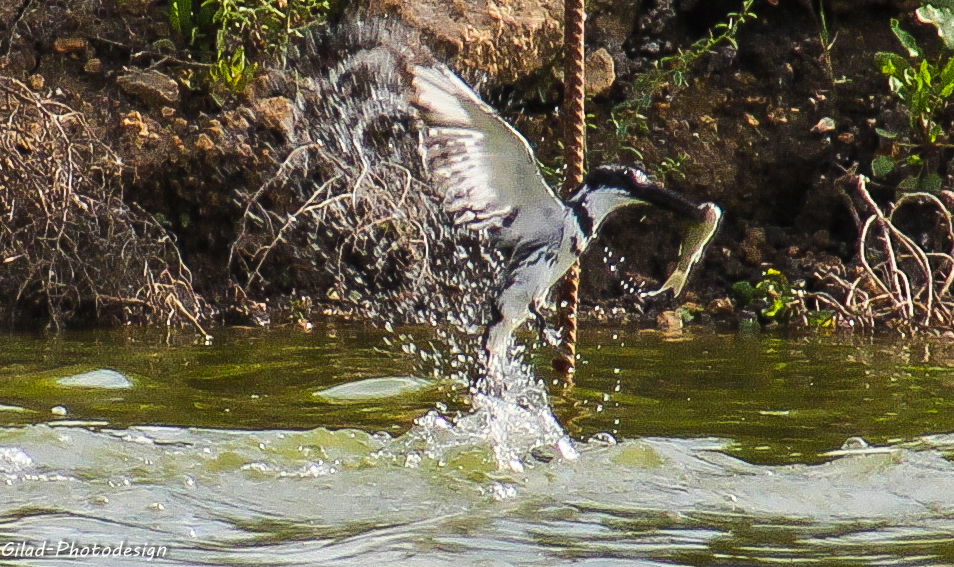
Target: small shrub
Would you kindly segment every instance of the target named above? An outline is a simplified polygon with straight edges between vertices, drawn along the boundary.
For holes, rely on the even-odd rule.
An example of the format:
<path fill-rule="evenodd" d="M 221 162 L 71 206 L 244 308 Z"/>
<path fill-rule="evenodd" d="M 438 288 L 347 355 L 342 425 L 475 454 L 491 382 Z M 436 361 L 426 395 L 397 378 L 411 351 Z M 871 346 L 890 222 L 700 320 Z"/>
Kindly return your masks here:
<path fill-rule="evenodd" d="M 738 282 L 732 287 L 740 306 L 746 306 L 757 300 L 763 300 L 768 304 L 760 310 L 762 316 L 769 320 L 782 321 L 789 319 L 793 313 L 795 305 L 800 303 L 786 276 L 777 270 L 769 268 L 763 275 L 763 279 L 754 286 L 747 281 Z"/>
<path fill-rule="evenodd" d="M 939 173 L 943 164 L 943 151 L 951 146 L 949 133 L 942 125 L 942 119 L 954 90 L 954 40 L 950 32 L 954 26 L 954 3 L 946 2 L 940 7 L 935 7 L 936 1 L 921 7 L 918 12 L 920 20 L 937 26 L 947 48 L 934 61 L 928 57 L 911 34 L 901 28 L 897 19 L 891 19 L 890 27 L 907 53 L 878 52 L 875 59 L 880 71 L 887 76 L 890 90 L 900 101 L 909 116 L 908 131 L 895 132 L 882 129 L 875 129 L 890 150 L 888 154 L 877 156 L 870 165 L 874 177 L 883 178 L 897 171 L 906 174 L 898 186 L 901 191 L 925 191 L 935 193 L 941 190 L 942 181 Z"/>

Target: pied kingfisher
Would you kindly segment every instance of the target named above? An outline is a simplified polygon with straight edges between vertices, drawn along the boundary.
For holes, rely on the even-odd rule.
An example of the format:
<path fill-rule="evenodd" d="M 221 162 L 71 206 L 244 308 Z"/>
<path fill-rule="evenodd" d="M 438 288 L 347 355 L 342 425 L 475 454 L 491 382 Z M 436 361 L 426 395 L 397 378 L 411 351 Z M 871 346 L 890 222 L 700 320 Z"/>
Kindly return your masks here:
<path fill-rule="evenodd" d="M 678 296 L 691 270 L 715 234 L 723 212 L 712 202 L 697 206 L 652 180 L 640 169 L 617 165 L 600 166 L 589 173 L 580 187 L 564 201 L 545 183 L 528 142 L 449 69 L 441 66 L 427 66 L 409 65 L 412 89 L 411 102 L 420 112 L 426 127 L 423 136 L 427 166 L 444 197 L 443 206 L 455 224 L 489 232 L 507 260 L 484 339 L 489 369 L 506 355 L 513 332 L 533 313 L 542 332 L 546 328 L 542 313 L 551 289 L 586 249 L 609 214 L 623 205 L 648 204 L 668 210 L 691 222 L 677 269 L 654 295 L 670 289 Z"/>

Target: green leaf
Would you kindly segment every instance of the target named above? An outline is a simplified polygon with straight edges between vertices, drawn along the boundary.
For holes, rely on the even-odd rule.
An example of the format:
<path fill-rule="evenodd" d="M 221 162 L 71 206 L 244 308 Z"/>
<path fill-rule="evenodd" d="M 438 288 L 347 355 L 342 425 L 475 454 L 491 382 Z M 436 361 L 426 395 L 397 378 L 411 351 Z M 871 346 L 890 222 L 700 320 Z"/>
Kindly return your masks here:
<path fill-rule="evenodd" d="M 932 82 L 932 67 L 927 60 L 922 60 L 920 66 L 918 75 L 919 81 L 923 81 L 923 85 L 929 86 Z"/>
<path fill-rule="evenodd" d="M 785 309 L 786 305 L 780 296 L 779 298 L 776 298 L 771 306 L 766 308 L 762 311 L 763 315 L 769 318 L 775 317 L 782 313 Z"/>
<path fill-rule="evenodd" d="M 169 24 L 171 29 L 175 32 L 181 34 L 183 30 L 183 20 L 180 3 L 178 0 L 171 0 L 169 6 Z"/>
<path fill-rule="evenodd" d="M 921 57 L 921 52 L 913 36 L 899 27 L 899 21 L 896 19 L 890 19 L 890 25 L 892 30 L 903 46 L 911 57 Z"/>
<path fill-rule="evenodd" d="M 902 56 L 892 52 L 878 52 L 875 56 L 875 63 L 883 74 L 893 76 L 900 76 L 904 70 L 909 69 L 910 65 L 906 59 Z"/>
<path fill-rule="evenodd" d="M 943 87 L 939 93 L 939 97 L 944 98 L 948 98 L 954 91 L 954 81 L 944 83 Z M 954 61 L 954 58 L 951 59 Z"/>
<path fill-rule="evenodd" d="M 186 36 L 191 36 L 193 26 L 192 19 L 192 4 L 191 0 L 172 0 L 169 7 L 170 11 L 170 25 L 176 32 Z"/>
<path fill-rule="evenodd" d="M 937 142 L 940 137 L 945 134 L 943 127 L 939 124 L 932 122 L 930 127 L 929 134 L 930 140 L 932 144 Z"/>
<path fill-rule="evenodd" d="M 952 57 L 947 60 L 947 62 L 945 66 L 941 73 L 941 83 L 945 85 L 954 82 L 954 57 Z"/>
<path fill-rule="evenodd" d="M 894 139 L 898 137 L 898 133 L 889 131 L 879 128 L 875 128 L 875 132 L 880 136 L 887 139 Z"/>
<path fill-rule="evenodd" d="M 939 174 L 935 173 L 930 173 L 919 178 L 918 183 L 918 190 L 921 191 L 933 193 L 939 193 L 942 188 L 942 180 Z"/>
<path fill-rule="evenodd" d="M 209 31 L 212 26 L 214 17 L 219 8 L 219 4 L 218 0 L 205 0 L 201 5 L 197 20 L 197 24 L 205 31 Z"/>
<path fill-rule="evenodd" d="M 935 173 L 931 173 L 917 177 L 912 176 L 907 178 L 898 185 L 898 189 L 905 191 L 922 191 L 930 193 L 938 193 L 941 189 L 941 176 Z"/>
<path fill-rule="evenodd" d="M 885 155 L 881 155 L 872 160 L 871 164 L 872 172 L 875 177 L 884 177 L 893 171 L 895 167 L 895 161 L 890 157 Z"/>
<path fill-rule="evenodd" d="M 750 283 L 746 281 L 741 281 L 733 285 L 732 289 L 741 306 L 745 306 L 752 302 L 756 295 L 756 291 Z"/>
<path fill-rule="evenodd" d="M 895 76 L 889 76 L 889 87 L 891 91 L 895 93 L 899 93 L 904 88 L 904 84 Z"/>
<path fill-rule="evenodd" d="M 944 42 L 948 49 L 954 49 L 954 9 L 949 2 L 941 2 L 933 1 L 920 8 L 916 11 L 918 18 L 921 22 L 932 24 L 937 27 L 939 36 Z"/>

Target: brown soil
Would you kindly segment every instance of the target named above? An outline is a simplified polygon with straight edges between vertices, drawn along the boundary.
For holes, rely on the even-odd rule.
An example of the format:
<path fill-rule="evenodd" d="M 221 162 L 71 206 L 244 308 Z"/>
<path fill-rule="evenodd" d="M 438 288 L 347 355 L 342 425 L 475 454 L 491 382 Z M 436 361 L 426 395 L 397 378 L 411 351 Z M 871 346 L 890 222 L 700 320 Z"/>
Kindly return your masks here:
<path fill-rule="evenodd" d="M 740 31 L 738 51 L 723 48 L 694 68 L 689 87 L 661 94 L 648 112 L 648 132 L 634 142 L 650 170 L 664 159 L 689 154 L 681 177 L 670 176 L 669 185 L 694 200 L 718 202 L 726 212 L 723 228 L 689 286 L 686 299 L 712 305 L 717 317 L 728 317 L 724 300 L 737 280 L 758 281 L 768 266 L 813 288 L 816 271 L 852 261 L 858 233 L 843 194 L 833 182 L 856 162 L 865 174 L 880 142 L 873 129 L 897 120 L 898 109 L 872 59 L 877 50 L 900 50 L 887 24 L 894 17 L 926 44 L 937 44 L 934 30 L 916 22 L 911 1 L 824 2 L 829 33 L 837 38 L 830 52 L 822 47 L 818 1 L 762 0 L 753 7 L 759 17 Z M 293 255 L 275 257 L 261 285 L 239 293 L 231 282 L 243 277 L 229 260 L 241 232 L 243 210 L 237 197 L 258 190 L 274 171 L 275 157 L 271 151 L 282 113 L 257 95 L 265 90 L 255 84 L 220 108 L 199 78 L 207 69 L 180 38 L 170 38 L 166 0 L 17 0 L 0 6 L 0 71 L 83 113 L 91 129 L 121 158 L 124 199 L 156 216 L 176 238 L 196 290 L 217 305 L 235 305 L 241 321 L 259 321 L 260 302 L 283 303 L 286 308 L 273 322 L 289 316 L 289 297 L 323 297 L 327 282 Z M 535 143 L 544 162 L 554 157 L 560 75 L 554 70 L 559 38 L 558 3 L 515 2 L 490 4 L 421 0 L 404 18 L 421 26 L 438 25 L 437 31 L 422 34 L 466 76 L 492 75 L 483 93 Z M 611 141 L 610 110 L 630 95 L 632 80 L 654 59 L 691 44 L 741 4 L 734 0 L 594 0 L 590 7 L 588 50 L 606 49 L 614 63 L 617 79 L 612 88 L 589 103 L 596 128 L 589 143 L 594 162 Z M 667 216 L 636 208 L 616 215 L 584 262 L 584 303 L 630 306 L 633 297 L 622 292 L 620 273 L 607 270 L 603 260 L 605 246 L 627 259 L 620 267 L 624 278 L 648 286 L 663 281 L 678 253 L 679 237 Z M 293 206 L 281 193 L 266 196 L 270 207 L 279 212 Z M 824 117 L 834 119 L 833 131 L 812 130 Z M 881 202 L 893 198 L 892 187 L 872 190 Z M 648 309 L 652 319 L 663 304 Z"/>

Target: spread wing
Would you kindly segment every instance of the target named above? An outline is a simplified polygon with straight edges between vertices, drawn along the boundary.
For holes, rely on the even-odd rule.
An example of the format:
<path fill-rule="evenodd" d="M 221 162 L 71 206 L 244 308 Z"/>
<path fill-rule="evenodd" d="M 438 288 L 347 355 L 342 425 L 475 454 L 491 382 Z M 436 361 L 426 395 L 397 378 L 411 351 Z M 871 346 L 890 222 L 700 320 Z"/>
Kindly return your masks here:
<path fill-rule="evenodd" d="M 443 192 L 445 211 L 454 218 L 454 222 L 478 230 L 486 228 L 495 229 L 497 236 L 506 241 L 535 236 L 553 226 L 564 215 L 565 206 L 556 196 L 543 179 L 527 141 L 481 100 L 473 90 L 447 68 L 412 66 L 412 102 L 421 112 L 427 127 L 424 139 L 428 166 L 435 181 Z"/>

